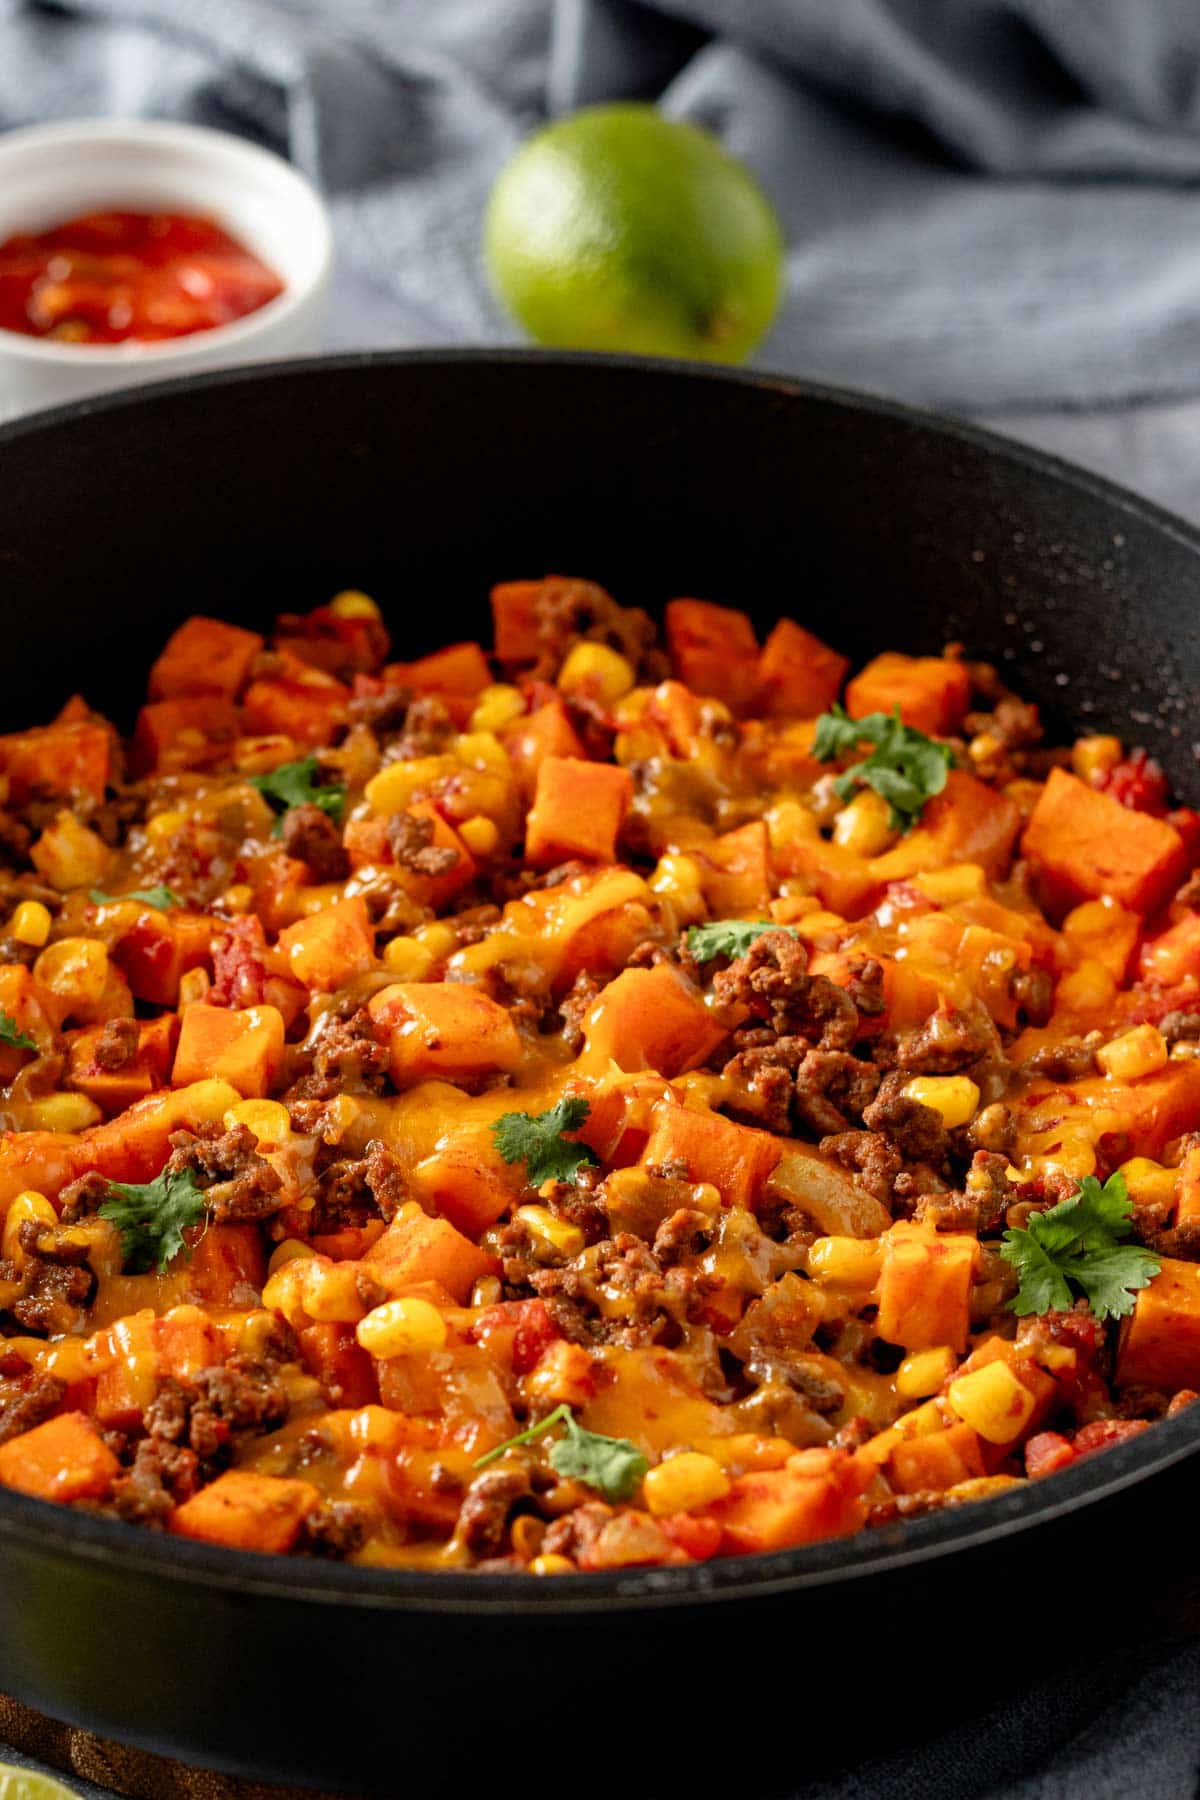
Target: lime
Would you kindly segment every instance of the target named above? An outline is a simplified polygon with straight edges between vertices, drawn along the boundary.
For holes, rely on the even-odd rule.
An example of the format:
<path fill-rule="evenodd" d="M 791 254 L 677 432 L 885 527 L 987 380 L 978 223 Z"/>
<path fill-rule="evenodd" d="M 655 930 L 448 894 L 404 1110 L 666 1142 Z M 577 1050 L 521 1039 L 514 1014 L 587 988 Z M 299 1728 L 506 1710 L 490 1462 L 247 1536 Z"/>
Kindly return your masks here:
<path fill-rule="evenodd" d="M 551 124 L 528 140 L 500 173 L 489 198 L 484 237 L 489 274 L 498 296 L 537 342 L 560 347 L 679 356 L 722 362 L 741 361 L 761 338 L 778 306 L 784 244 L 777 216 L 753 175 L 708 133 L 690 124 L 668 120 L 649 105 L 624 103 L 589 108 Z"/>
<path fill-rule="evenodd" d="M 76 1791 L 41 1773 L 6 1763 L 0 1763 L 0 1800 L 78 1800 Z"/>

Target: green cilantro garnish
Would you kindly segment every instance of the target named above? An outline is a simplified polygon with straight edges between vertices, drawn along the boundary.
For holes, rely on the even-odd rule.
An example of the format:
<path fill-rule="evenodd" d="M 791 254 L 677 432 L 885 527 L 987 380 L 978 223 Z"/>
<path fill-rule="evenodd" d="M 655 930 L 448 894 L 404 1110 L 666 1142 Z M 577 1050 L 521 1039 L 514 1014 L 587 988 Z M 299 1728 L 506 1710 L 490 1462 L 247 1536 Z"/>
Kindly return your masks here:
<path fill-rule="evenodd" d="M 553 1470 L 564 1477 L 578 1480 L 595 1489 L 608 1501 L 628 1500 L 638 1488 L 649 1467 L 647 1459 L 632 1441 L 622 1438 L 613 1438 L 588 1431 L 577 1423 L 570 1407 L 562 1403 L 537 1424 L 508 1440 L 477 1459 L 474 1466 L 481 1469 L 499 1458 L 509 1449 L 537 1440 L 560 1424 L 566 1426 L 566 1435 L 551 1446 L 547 1457 Z"/>
<path fill-rule="evenodd" d="M 1101 1186 L 1093 1175 L 1083 1178 L 1075 1195 L 1047 1210 L 1030 1216 L 1027 1228 L 1013 1228 L 1005 1232 L 999 1252 L 1020 1274 L 1020 1288 L 1010 1307 L 1021 1316 L 1072 1307 L 1076 1297 L 1073 1287 L 1082 1291 L 1097 1319 L 1127 1316 L 1133 1309 L 1133 1292 L 1146 1287 L 1161 1267 L 1158 1257 L 1144 1247 L 1120 1242 L 1132 1231 L 1132 1208 L 1124 1177 L 1117 1171 Z"/>
<path fill-rule="evenodd" d="M 837 702 L 830 711 L 819 716 L 813 752 L 820 762 L 834 759 L 866 742 L 874 746 L 870 756 L 847 769 L 835 782 L 835 792 L 848 802 L 860 786 L 870 787 L 890 803 L 889 822 L 892 829 L 907 833 L 919 818 L 926 801 L 943 790 L 954 757 L 951 748 L 902 723 L 898 708 L 890 715 L 878 711 L 853 721 Z"/>
<path fill-rule="evenodd" d="M 109 1183 L 110 1197 L 98 1209 L 99 1216 L 113 1223 L 119 1232 L 125 1271 L 142 1274 L 155 1267 L 162 1274 L 176 1254 L 186 1248 L 183 1232 L 200 1221 L 205 1211 L 205 1192 L 196 1185 L 194 1173 L 189 1169 L 176 1174 L 164 1173 L 148 1184 Z"/>
<path fill-rule="evenodd" d="M 723 955 L 733 960 L 745 955 L 755 940 L 768 931 L 784 929 L 793 937 L 797 935 L 790 927 L 779 927 L 768 921 L 720 920 L 689 928 L 685 935 L 687 950 L 697 964 L 705 963 Z"/>
<path fill-rule="evenodd" d="M 341 822 L 346 796 L 344 783 L 318 783 L 319 765 L 316 756 L 311 756 L 280 765 L 267 773 L 250 777 L 250 782 L 280 814 L 287 810 L 307 804 L 316 805 L 337 823 Z M 282 834 L 282 820 L 280 816 L 273 829 L 273 835 L 278 836 Z"/>
<path fill-rule="evenodd" d="M 38 1047 L 33 1039 L 19 1030 L 15 1019 L 4 1010 L 0 1008 L 0 1042 L 14 1047 L 36 1051 Z"/>
<path fill-rule="evenodd" d="M 159 910 L 165 910 L 175 907 L 182 907 L 184 903 L 181 897 L 165 885 L 160 884 L 150 888 L 134 890 L 120 894 L 109 894 L 95 888 L 89 891 L 89 899 L 96 905 L 113 904 L 128 901 L 137 902 Z"/>
<path fill-rule="evenodd" d="M 562 1137 L 564 1132 L 577 1130 L 586 1120 L 590 1110 L 587 1101 L 577 1097 L 564 1097 L 552 1109 L 536 1115 L 519 1112 L 505 1113 L 491 1125 L 497 1149 L 507 1164 L 525 1161 L 528 1183 L 539 1188 L 547 1179 L 574 1183 L 581 1168 L 598 1163 L 597 1157 L 588 1146 Z"/>

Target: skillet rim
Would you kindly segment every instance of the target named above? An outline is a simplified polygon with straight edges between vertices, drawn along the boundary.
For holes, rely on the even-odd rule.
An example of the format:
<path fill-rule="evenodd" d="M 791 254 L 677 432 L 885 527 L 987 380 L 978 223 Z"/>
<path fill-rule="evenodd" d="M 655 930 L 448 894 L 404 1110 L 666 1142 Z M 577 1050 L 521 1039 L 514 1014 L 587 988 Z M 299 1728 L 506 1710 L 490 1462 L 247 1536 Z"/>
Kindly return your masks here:
<path fill-rule="evenodd" d="M 131 1530 L 128 1525 L 0 1489 L 0 1545 L 67 1557 L 126 1577 L 157 1578 L 284 1601 L 474 1616 L 582 1615 L 733 1601 L 831 1586 L 910 1569 L 953 1553 L 985 1548 L 1115 1496 L 1200 1451 L 1200 1404 L 1105 1452 L 1099 1464 L 1088 1458 L 1048 1480 L 883 1529 L 784 1550 L 674 1568 L 615 1571 L 540 1582 L 521 1574 L 483 1574 L 303 1562 Z M 117 414 L 142 404 L 200 391 L 386 367 L 587 368 L 816 402 L 843 412 L 892 419 L 943 440 L 962 442 L 1061 485 L 1082 491 L 1200 554 L 1200 530 L 1156 503 L 1062 458 L 986 428 L 927 409 L 864 392 L 764 371 L 715 368 L 680 360 L 515 348 L 435 348 L 356 351 L 276 360 L 159 381 L 66 403 L 0 425 L 0 452 L 93 415 Z"/>

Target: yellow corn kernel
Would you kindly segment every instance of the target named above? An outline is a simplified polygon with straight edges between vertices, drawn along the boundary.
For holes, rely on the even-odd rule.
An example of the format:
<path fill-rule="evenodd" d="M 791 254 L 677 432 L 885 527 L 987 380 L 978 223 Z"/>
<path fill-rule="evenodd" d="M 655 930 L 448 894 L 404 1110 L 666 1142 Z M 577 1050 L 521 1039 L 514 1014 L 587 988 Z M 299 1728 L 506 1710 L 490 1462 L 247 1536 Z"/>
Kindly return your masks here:
<path fill-rule="evenodd" d="M 815 895 L 798 893 L 792 894 L 785 891 L 776 899 L 770 902 L 769 909 L 772 920 L 781 925 L 794 924 L 812 914 L 823 911 L 820 901 Z"/>
<path fill-rule="evenodd" d="M 803 914 L 792 921 L 793 928 L 801 938 L 808 942 L 815 942 L 823 938 L 838 939 L 849 930 L 846 919 L 828 910 L 816 910 Z"/>
<path fill-rule="evenodd" d="M 912 883 L 924 896 L 940 906 L 948 906 L 983 896 L 986 891 L 986 874 L 981 865 L 970 863 L 964 863 L 949 868 L 927 871 L 911 877 Z"/>
<path fill-rule="evenodd" d="M 19 942 L 40 948 L 46 944 L 52 925 L 52 915 L 43 903 L 35 901 L 24 901 L 16 907 L 9 922 L 9 933 Z"/>
<path fill-rule="evenodd" d="M 100 1122 L 103 1116 L 101 1108 L 84 1094 L 69 1092 L 55 1092 L 29 1103 L 29 1119 L 33 1128 L 47 1131 L 70 1133 L 82 1131 Z"/>
<path fill-rule="evenodd" d="M 426 1300 L 414 1296 L 387 1301 L 371 1310 L 357 1325 L 356 1334 L 359 1344 L 378 1361 L 409 1354 L 438 1351 L 446 1342 L 446 1325 L 441 1313 Z"/>
<path fill-rule="evenodd" d="M 346 1422 L 349 1437 L 356 1450 L 367 1451 L 394 1452 L 404 1440 L 405 1421 L 392 1410 L 375 1404 L 368 1404 L 352 1412 Z"/>
<path fill-rule="evenodd" d="M 1078 738 L 1071 752 L 1073 770 L 1079 778 L 1092 785 L 1122 760 L 1123 748 L 1120 738 L 1108 735 L 1095 735 Z"/>
<path fill-rule="evenodd" d="M 874 1285 L 879 1273 L 882 1251 L 877 1238 L 862 1239 L 846 1236 L 827 1236 L 816 1239 L 809 1248 L 807 1256 L 807 1269 L 813 1279 L 846 1286 L 868 1288 Z"/>
<path fill-rule="evenodd" d="M 365 786 L 364 796 L 375 815 L 386 817 L 404 811 L 418 794 L 427 790 L 438 780 L 454 774 L 459 765 L 454 758 L 447 756 L 428 756 L 386 764 Z"/>
<path fill-rule="evenodd" d="M 423 981 L 433 967 L 436 959 L 432 951 L 412 937 L 398 936 L 389 941 L 382 952 L 382 960 L 386 969 L 400 980 Z"/>
<path fill-rule="evenodd" d="M 895 1378 L 897 1395 L 906 1400 L 923 1399 L 938 1392 L 956 1365 L 957 1359 L 953 1350 L 946 1345 L 915 1352 L 905 1357 L 897 1369 Z"/>
<path fill-rule="evenodd" d="M 429 953 L 434 962 L 442 960 L 453 952 L 458 942 L 456 934 L 452 926 L 444 922 L 434 922 L 418 928 L 412 935 L 413 939 Z"/>
<path fill-rule="evenodd" d="M 1155 1025 L 1147 1023 L 1140 1025 L 1112 1040 L 1097 1050 L 1095 1060 L 1105 1074 L 1117 1080 L 1133 1080 L 1155 1072 L 1165 1066 L 1168 1060 L 1168 1048 L 1162 1034 Z"/>
<path fill-rule="evenodd" d="M 268 1262 L 268 1277 L 273 1276 L 281 1269 L 293 1262 L 313 1258 L 316 1253 L 310 1244 L 295 1238 L 287 1238 L 278 1244 L 272 1252 Z"/>
<path fill-rule="evenodd" d="M 643 1484 L 646 1504 L 651 1513 L 660 1516 L 690 1511 L 719 1499 L 730 1491 L 730 1480 L 718 1462 L 708 1454 L 686 1450 L 647 1471 Z"/>
<path fill-rule="evenodd" d="M 471 1291 L 470 1306 L 474 1308 L 492 1306 L 501 1300 L 503 1291 L 500 1279 L 496 1276 L 484 1276 L 475 1282 Z"/>
<path fill-rule="evenodd" d="M 39 875 L 61 893 L 75 888 L 101 886 L 112 859 L 112 853 L 99 835 L 80 823 L 70 812 L 63 810 L 58 813 L 30 849 L 30 857 Z"/>
<path fill-rule="evenodd" d="M 329 610 L 334 616 L 344 620 L 363 619 L 380 620 L 381 614 L 379 606 L 370 596 L 358 590 L 344 590 L 335 595 L 329 604 Z"/>
<path fill-rule="evenodd" d="M 525 702 L 518 688 L 505 684 L 494 684 L 483 689 L 470 716 L 469 725 L 472 732 L 497 732 L 520 717 L 525 712 Z"/>
<path fill-rule="evenodd" d="M 1134 1157 L 1122 1164 L 1117 1172 L 1124 1178 L 1129 1196 L 1139 1205 L 1170 1204 L 1174 1199 L 1178 1170 L 1166 1167 L 1146 1157 Z"/>
<path fill-rule="evenodd" d="M 282 1317 L 295 1328 L 301 1328 L 309 1322 L 305 1301 L 305 1286 L 310 1258 L 296 1256 L 289 1259 L 271 1272 L 262 1292 L 263 1306 Z"/>
<path fill-rule="evenodd" d="M 889 821 L 891 809 L 887 801 L 872 789 L 863 789 L 836 814 L 833 823 L 833 842 L 866 858 L 879 854 L 893 842 L 897 834 Z"/>
<path fill-rule="evenodd" d="M 255 899 L 254 889 L 248 883 L 236 883 L 227 888 L 220 897 L 220 902 L 224 910 L 241 914 L 249 912 L 253 907 Z"/>
<path fill-rule="evenodd" d="M 478 814 L 467 819 L 458 827 L 460 837 L 474 856 L 487 857 L 494 853 L 499 842 L 499 831 L 494 822 L 484 815 Z"/>
<path fill-rule="evenodd" d="M 636 677 L 634 669 L 625 657 L 609 646 L 598 642 L 581 641 L 574 645 L 561 667 L 557 681 L 558 687 L 565 693 L 586 692 L 608 703 L 614 702 L 633 689 Z"/>
<path fill-rule="evenodd" d="M 1059 1010 L 1084 1013 L 1103 1010 L 1110 1005 L 1117 991 L 1117 983 L 1108 968 L 1096 958 L 1087 957 L 1080 962 L 1079 967 L 1061 976 L 1056 992 L 1056 1005 Z"/>
<path fill-rule="evenodd" d="M 546 1576 L 576 1573 L 576 1565 L 567 1557 L 554 1553 L 539 1554 L 526 1565 L 529 1573 L 539 1576 Z"/>
<path fill-rule="evenodd" d="M 25 1261 L 25 1253 L 19 1245 L 20 1228 L 27 1223 L 33 1223 L 41 1227 L 54 1227 L 57 1222 L 57 1215 L 54 1208 L 45 1196 L 35 1191 L 27 1190 L 18 1194 L 10 1204 L 4 1218 L 3 1234 L 0 1238 L 0 1251 L 5 1259 L 21 1264 Z"/>
<path fill-rule="evenodd" d="M 362 1319 L 366 1310 L 357 1292 L 357 1263 L 345 1262 L 324 1264 L 311 1260 L 303 1269 L 303 1306 L 311 1319 L 322 1322 L 356 1323 Z"/>
<path fill-rule="evenodd" d="M 1035 1404 L 1034 1396 L 1018 1379 L 1006 1362 L 997 1360 L 965 1374 L 951 1383 L 946 1396 L 951 1410 L 989 1443 L 1004 1445 L 1016 1440 L 1032 1415 Z"/>
<path fill-rule="evenodd" d="M 198 968 L 185 972 L 180 978 L 178 1003 L 180 1010 L 188 1006 L 204 1002 L 211 988 L 211 980 L 206 969 Z"/>
<path fill-rule="evenodd" d="M 51 993 L 62 1006 L 74 1011 L 95 1006 L 103 996 L 109 971 L 108 949 L 96 938 L 66 937 L 44 949 L 34 963 L 33 974 L 36 982 Z"/>
<path fill-rule="evenodd" d="M 701 869 L 695 859 L 687 854 L 670 852 L 661 857 L 648 882 L 651 891 L 690 906 L 703 906 L 703 882 Z"/>
<path fill-rule="evenodd" d="M 797 842 L 810 840 L 819 835 L 819 824 L 812 809 L 794 800 L 783 800 L 771 807 L 764 815 L 771 847 L 776 850 L 785 848 Z"/>
<path fill-rule="evenodd" d="M 585 1243 L 584 1233 L 576 1226 L 557 1217 L 547 1207 L 532 1204 L 519 1207 L 514 1214 L 515 1221 L 521 1223 L 538 1243 L 546 1248 L 568 1257 L 575 1256 L 583 1250 Z"/>
<path fill-rule="evenodd" d="M 940 1114 L 944 1125 L 949 1130 L 966 1124 L 976 1112 L 980 1098 L 980 1091 L 976 1083 L 966 1076 L 922 1076 L 911 1079 L 901 1090 L 905 1097 L 929 1107 Z"/>
<path fill-rule="evenodd" d="M 544 1522 L 528 1514 L 523 1514 L 514 1519 L 510 1528 L 510 1539 L 514 1553 L 529 1562 L 539 1551 L 547 1528 Z"/>
<path fill-rule="evenodd" d="M 147 837 L 154 845 L 161 845 L 188 824 L 188 814 L 182 810 L 172 809 L 158 814 L 147 821 L 145 831 Z"/>
<path fill-rule="evenodd" d="M 227 1110 L 223 1122 L 228 1130 L 239 1124 L 247 1126 L 259 1142 L 276 1146 L 286 1143 L 291 1135 L 291 1120 L 287 1109 L 281 1102 L 262 1098 L 245 1099 Z"/>
<path fill-rule="evenodd" d="M 269 772 L 285 763 L 296 759 L 297 748 L 293 739 L 285 734 L 265 734 L 238 739 L 234 747 L 233 758 L 234 767 L 240 774 L 259 774 Z M 159 818 L 172 817 L 168 813 Z"/>
<path fill-rule="evenodd" d="M 494 774 L 506 780 L 511 777 L 512 767 L 506 749 L 494 732 L 476 730 L 459 735 L 454 744 L 454 754 L 461 766 Z"/>

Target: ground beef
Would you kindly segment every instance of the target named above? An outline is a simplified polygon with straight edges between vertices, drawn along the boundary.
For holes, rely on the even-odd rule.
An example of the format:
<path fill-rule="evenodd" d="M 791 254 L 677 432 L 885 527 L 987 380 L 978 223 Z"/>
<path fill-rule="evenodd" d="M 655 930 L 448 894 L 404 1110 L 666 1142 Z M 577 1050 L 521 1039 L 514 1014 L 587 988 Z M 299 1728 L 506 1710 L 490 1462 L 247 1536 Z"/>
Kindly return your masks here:
<path fill-rule="evenodd" d="M 367 1184 L 384 1219 L 390 1221 L 402 1205 L 412 1198 L 399 1158 L 382 1140 L 372 1140 L 367 1146 L 365 1175 Z"/>
<path fill-rule="evenodd" d="M 893 1046 L 880 1045 L 881 1061 L 909 1074 L 947 1074 L 961 1072 L 986 1057 L 999 1057 L 1000 1044 L 994 1023 L 986 1013 L 957 1011 L 946 1013 L 936 1012 L 919 1027 L 900 1035 Z"/>
<path fill-rule="evenodd" d="M 205 1191 L 207 1209 L 216 1222 L 251 1222 L 278 1211 L 282 1178 L 270 1162 L 258 1154 L 256 1137 L 248 1127 L 239 1124 L 228 1130 L 215 1123 L 200 1127 L 198 1132 L 181 1131 L 170 1135 L 171 1155 L 164 1171 L 169 1175 L 191 1171 L 198 1185 Z"/>
<path fill-rule="evenodd" d="M 964 721 L 964 733 L 971 737 L 985 733 L 996 739 L 1004 750 L 1023 748 L 1038 743 L 1044 734 L 1036 704 L 1025 702 L 1015 695 L 1005 692 L 998 698 L 992 712 L 969 712 Z"/>
<path fill-rule="evenodd" d="M 185 1444 L 173 1442 L 162 1436 L 149 1436 L 139 1442 L 130 1468 L 115 1481 L 107 1509 L 126 1522 L 161 1529 L 175 1506 L 190 1497 L 199 1484 L 200 1460 L 194 1451 Z"/>
<path fill-rule="evenodd" d="M 541 582 L 532 608 L 538 636 L 538 657 L 529 673 L 532 678 L 553 681 L 572 646 L 581 639 L 605 643 L 618 651 L 646 678 L 661 679 L 668 671 L 654 651 L 656 628 L 647 614 L 639 609 L 620 606 L 600 585 L 584 580 L 553 576 Z"/>
<path fill-rule="evenodd" d="M 549 1526 L 542 1543 L 542 1553 L 564 1555 L 576 1561 L 595 1545 L 605 1527 L 615 1515 L 614 1509 L 601 1501 L 587 1501 L 577 1506 Z"/>
<path fill-rule="evenodd" d="M 949 1151 L 949 1140 L 941 1116 L 936 1110 L 908 1097 L 901 1091 L 895 1077 L 889 1076 L 877 1098 L 866 1107 L 863 1113 L 864 1124 L 869 1130 L 881 1132 L 891 1141 L 906 1162 L 916 1162 L 938 1165 L 944 1163 Z"/>
<path fill-rule="evenodd" d="M 206 999 L 208 1004 L 240 1009 L 263 1004 L 266 976 L 266 942 L 261 920 L 255 915 L 231 920 L 212 942 L 213 981 Z"/>
<path fill-rule="evenodd" d="M 105 1022 L 92 1054 L 92 1063 L 96 1069 L 106 1072 L 117 1072 L 135 1060 L 139 1045 L 139 1027 L 133 1018 L 116 1018 Z"/>
<path fill-rule="evenodd" d="M 1169 1046 L 1179 1042 L 1200 1040 L 1200 1014 L 1179 1010 L 1167 1013 L 1160 1021 L 1159 1029 Z"/>
<path fill-rule="evenodd" d="M 446 874 L 460 862 L 460 852 L 452 846 L 434 846 L 433 839 L 435 830 L 434 821 L 429 817 L 403 812 L 392 816 L 387 823 L 387 836 L 396 864 L 421 875 L 432 877 Z"/>
<path fill-rule="evenodd" d="M 201 1370 L 190 1384 L 168 1376 L 144 1414 L 144 1424 L 150 1438 L 189 1449 L 206 1471 L 213 1472 L 227 1461 L 236 1435 L 273 1430 L 286 1420 L 289 1405 L 286 1391 L 272 1366 L 266 1362 L 237 1355 L 224 1364 Z"/>
<path fill-rule="evenodd" d="M 1021 1072 L 1026 1075 L 1041 1075 L 1053 1080 L 1066 1082 L 1085 1078 L 1096 1074 L 1095 1051 L 1103 1042 L 1103 1034 L 1096 1030 L 1085 1037 L 1068 1037 L 1060 1042 L 1043 1046 L 1021 1064 Z"/>
<path fill-rule="evenodd" d="M 100 1205 L 111 1196 L 111 1184 L 109 1178 L 93 1171 L 86 1174 L 64 1187 L 60 1195 L 60 1224 L 71 1225 L 96 1213 Z"/>
<path fill-rule="evenodd" d="M 512 1508 L 531 1493 L 529 1471 L 522 1466 L 494 1465 L 477 1474 L 466 1490 L 459 1513 L 457 1535 L 478 1558 L 498 1555 L 503 1545 Z"/>
<path fill-rule="evenodd" d="M 598 1166 L 584 1166 L 572 1182 L 555 1182 L 551 1188 L 541 1190 L 545 1201 L 556 1217 L 560 1218 L 582 1230 L 587 1244 L 594 1245 L 609 1234 L 609 1219 L 605 1201 L 602 1172 Z"/>
<path fill-rule="evenodd" d="M 707 1246 L 714 1232 L 714 1222 L 710 1214 L 691 1208 L 679 1208 L 665 1219 L 656 1230 L 653 1242 L 653 1254 L 661 1267 L 666 1268 L 686 1257 L 694 1256 Z"/>
<path fill-rule="evenodd" d="M 341 882 L 348 876 L 350 864 L 339 829 L 330 815 L 316 804 L 308 803 L 288 809 L 283 815 L 282 834 L 284 848 L 288 855 L 305 863 L 310 881 L 320 883 Z"/>
<path fill-rule="evenodd" d="M 1050 972 L 1042 968 L 1032 968 L 1028 970 L 1017 971 L 1012 977 L 1009 984 L 1011 995 L 1026 1023 L 1035 1026 L 1044 1025 L 1049 1019 L 1053 1010 L 1054 980 Z"/>
<path fill-rule="evenodd" d="M 874 1097 L 882 1077 L 878 1068 L 843 1051 L 812 1048 L 805 1037 L 780 1037 L 764 1045 L 742 1049 L 722 1068 L 723 1079 L 730 1084 L 732 1109 L 749 1114 L 770 1130 L 785 1134 L 805 1129 L 819 1135 L 841 1132 L 860 1119 L 864 1108 Z"/>
<path fill-rule="evenodd" d="M 787 930 L 773 930 L 762 933 L 744 955 L 714 977 L 713 989 L 721 1004 L 745 1008 L 779 1037 L 803 1036 L 824 1050 L 848 1050 L 858 1034 L 858 1010 L 847 991 L 825 977 L 808 975 L 808 956 L 804 945 Z"/>
<path fill-rule="evenodd" d="M 302 1100 L 327 1101 L 343 1093 L 379 1093 L 383 1087 L 389 1060 L 387 1047 L 376 1038 L 373 1020 L 366 1008 L 357 1008 L 349 1018 L 328 1017 L 313 1049 L 311 1069 L 284 1094 L 285 1103 Z"/>
<path fill-rule="evenodd" d="M 405 687 L 388 687 L 381 693 L 367 693 L 355 695 L 347 704 L 347 719 L 351 725 L 365 726 L 382 739 L 402 731 L 412 699 L 411 690 Z"/>
<path fill-rule="evenodd" d="M 457 732 L 454 720 L 442 700 L 432 694 L 415 699 L 407 708 L 402 732 L 391 753 L 403 760 L 413 760 L 435 755 L 445 750 Z"/>
<path fill-rule="evenodd" d="M 802 1124 L 815 1133 L 826 1136 L 844 1130 L 853 1120 L 863 1117 L 878 1089 L 880 1076 L 877 1067 L 841 1051 L 809 1050 L 796 1072 L 793 1112 Z"/>
<path fill-rule="evenodd" d="M 0 1445 L 42 1423 L 58 1411 L 67 1391 L 67 1384 L 55 1375 L 37 1374 L 25 1386 L 6 1396 L 0 1404 Z"/>
<path fill-rule="evenodd" d="M 675 1266 L 665 1273 L 649 1245 L 632 1233 L 623 1232 L 595 1244 L 564 1267 L 528 1270 L 526 1280 L 546 1305 L 547 1312 L 564 1337 L 584 1345 L 599 1342 L 633 1346 L 659 1341 L 672 1325 L 672 1313 L 684 1306 L 694 1279 L 691 1272 Z M 623 1296 L 620 1314 L 613 1314 L 612 1294 Z"/>
<path fill-rule="evenodd" d="M 477 943 L 487 936 L 500 920 L 501 912 L 497 905 L 489 902 L 462 911 L 449 921 L 454 931 L 457 942 L 460 946 L 469 946 Z"/>
<path fill-rule="evenodd" d="M 314 1556 L 334 1560 L 344 1559 L 359 1550 L 365 1542 L 369 1531 L 369 1518 L 363 1508 L 351 1502 L 325 1500 L 304 1520 L 298 1545 L 300 1550 Z"/>
<path fill-rule="evenodd" d="M 848 1131 L 824 1138 L 819 1143 L 820 1152 L 854 1173 L 861 1185 L 883 1204 L 888 1205 L 891 1199 L 893 1185 L 903 1166 L 903 1160 L 898 1150 L 882 1132 L 871 1130 Z"/>
<path fill-rule="evenodd" d="M 34 1221 L 25 1221 L 18 1230 L 18 1243 L 24 1257 L 21 1263 L 0 1260 L 0 1280 L 19 1283 L 17 1295 L 9 1301 L 6 1310 L 27 1332 L 55 1337 L 78 1328 L 95 1288 L 95 1276 L 86 1263 L 88 1246 L 48 1235 L 47 1228 Z"/>
<path fill-rule="evenodd" d="M 587 970 L 581 969 L 577 974 L 571 988 L 559 1006 L 559 1013 L 564 1022 L 562 1036 L 567 1047 L 576 1053 L 583 1045 L 582 1021 L 600 991 L 600 985 Z"/>

